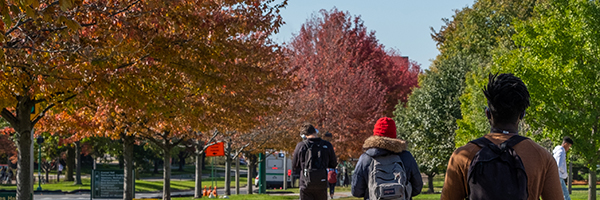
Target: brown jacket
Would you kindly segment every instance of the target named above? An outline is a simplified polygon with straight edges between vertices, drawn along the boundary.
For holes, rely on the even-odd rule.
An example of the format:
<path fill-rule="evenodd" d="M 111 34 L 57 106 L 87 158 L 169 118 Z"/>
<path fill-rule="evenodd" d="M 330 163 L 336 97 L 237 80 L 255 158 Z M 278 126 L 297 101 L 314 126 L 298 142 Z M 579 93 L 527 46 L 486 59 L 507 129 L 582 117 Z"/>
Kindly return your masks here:
<path fill-rule="evenodd" d="M 517 144 L 513 148 L 522 160 L 528 179 L 528 191 L 529 193 L 528 200 L 537 200 L 541 197 L 545 200 L 554 200 L 563 199 L 562 191 L 556 163 L 551 153 L 531 140 L 527 139 Z M 448 165 L 444 184 L 441 196 L 441 200 L 454 200 L 465 199 L 468 194 L 467 188 L 468 182 L 468 170 L 472 160 L 475 155 L 481 148 L 475 144 L 469 143 L 456 149 L 450 159 Z M 511 137 L 512 136 L 499 133 L 488 133 L 485 137 L 497 145 Z"/>

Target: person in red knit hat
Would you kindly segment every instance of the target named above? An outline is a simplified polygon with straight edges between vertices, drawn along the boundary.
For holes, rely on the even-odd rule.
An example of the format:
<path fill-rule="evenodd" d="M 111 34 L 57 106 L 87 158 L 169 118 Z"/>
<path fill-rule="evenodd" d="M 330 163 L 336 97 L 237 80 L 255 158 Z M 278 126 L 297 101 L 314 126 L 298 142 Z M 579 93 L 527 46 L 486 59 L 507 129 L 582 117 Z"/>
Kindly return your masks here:
<path fill-rule="evenodd" d="M 397 138 L 396 127 L 395 123 L 391 118 L 383 117 L 378 120 L 374 126 L 373 135 L 366 139 L 363 145 L 364 152 L 360 157 L 356 166 L 352 179 L 352 195 L 356 197 L 364 197 L 364 199 L 374 198 L 378 195 L 374 191 L 379 189 L 376 182 L 371 174 L 371 165 L 375 160 L 379 163 L 389 162 L 388 167 L 397 164 L 402 165 L 406 180 L 400 180 L 405 187 L 403 194 L 396 194 L 405 197 L 409 197 L 403 199 L 411 199 L 419 194 L 423 186 L 422 178 L 417 164 L 412 154 L 407 149 L 406 141 Z M 394 178 L 392 174 L 392 179 Z"/>

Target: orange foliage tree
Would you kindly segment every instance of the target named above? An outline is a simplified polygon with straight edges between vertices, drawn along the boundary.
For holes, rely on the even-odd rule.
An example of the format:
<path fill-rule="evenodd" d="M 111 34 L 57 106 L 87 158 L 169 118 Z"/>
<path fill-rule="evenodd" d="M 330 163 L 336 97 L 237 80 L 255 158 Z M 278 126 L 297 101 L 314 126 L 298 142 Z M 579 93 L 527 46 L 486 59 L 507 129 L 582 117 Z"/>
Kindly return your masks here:
<path fill-rule="evenodd" d="M 93 1 L 66 0 L 50 1 L 28 1 L 0 0 L 0 12 L 3 17 L 0 27 L 0 104 L 2 116 L 17 133 L 19 162 L 17 198 L 27 200 L 32 192 L 30 162 L 31 129 L 54 106 L 61 105 L 76 96 L 79 102 L 106 101 L 97 104 L 109 120 L 117 122 L 109 136 L 116 138 L 139 132 L 136 124 L 166 112 L 171 116 L 181 110 L 191 110 L 179 114 L 193 113 L 196 119 L 215 119 L 204 123 L 191 122 L 189 126 L 207 129 L 209 122 L 253 122 L 252 118 L 237 117 L 255 110 L 248 104 L 259 105 L 273 94 L 272 89 L 278 87 L 280 77 L 269 61 L 276 47 L 267 39 L 282 23 L 277 11 L 287 3 L 273 5 L 272 0 L 258 1 L 254 0 L 240 1 L 235 0 L 215 1 L 162 1 L 158 0 L 144 1 L 135 0 Z M 158 84 L 166 78 L 176 78 L 183 75 L 190 84 L 178 85 L 182 90 L 172 91 L 176 83 L 165 86 Z M 187 98 L 204 106 L 183 105 L 173 103 Z M 36 105 L 42 105 L 40 114 L 30 120 L 30 111 Z M 121 112 L 107 112 L 114 110 L 110 106 L 127 108 Z M 162 108 L 180 105 L 175 111 Z M 155 99 L 150 100 L 148 93 L 152 93 Z M 120 115 L 122 120 L 111 119 Z M 68 114 L 76 112 L 83 104 Z M 95 117 L 100 114 L 86 114 Z M 76 133 L 86 133 L 80 130 Z M 97 119 L 101 123 L 107 122 Z"/>

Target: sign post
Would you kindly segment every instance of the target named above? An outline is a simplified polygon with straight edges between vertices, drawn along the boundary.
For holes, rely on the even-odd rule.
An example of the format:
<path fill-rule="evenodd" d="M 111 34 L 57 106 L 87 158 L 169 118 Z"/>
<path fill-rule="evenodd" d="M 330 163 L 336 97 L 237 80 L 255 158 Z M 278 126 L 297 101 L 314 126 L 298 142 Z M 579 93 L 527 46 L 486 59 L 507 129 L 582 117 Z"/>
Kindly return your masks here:
<path fill-rule="evenodd" d="M 213 158 L 211 173 L 211 178 L 212 178 L 211 182 L 211 186 L 215 186 L 216 187 L 215 173 L 214 162 L 215 164 L 215 159 L 214 157 L 219 156 L 224 156 L 224 143 L 222 142 L 218 142 L 220 143 L 217 143 L 207 147 L 206 152 L 206 156 L 209 157 L 213 157 Z M 214 181 L 214 185 L 213 183 Z"/>
<path fill-rule="evenodd" d="M 266 158 L 265 153 L 260 153 L 259 156 L 259 184 L 258 193 L 261 194 L 265 194 L 266 192 Z"/>

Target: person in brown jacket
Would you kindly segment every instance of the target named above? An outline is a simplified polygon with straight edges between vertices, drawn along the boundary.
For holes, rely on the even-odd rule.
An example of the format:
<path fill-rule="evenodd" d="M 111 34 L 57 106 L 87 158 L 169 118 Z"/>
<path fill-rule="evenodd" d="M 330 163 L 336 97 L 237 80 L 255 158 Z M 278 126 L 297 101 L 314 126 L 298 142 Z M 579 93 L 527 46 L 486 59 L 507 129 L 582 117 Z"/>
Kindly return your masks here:
<path fill-rule="evenodd" d="M 506 74 L 494 75 L 490 74 L 488 85 L 483 91 L 487 99 L 488 107 L 486 110 L 486 114 L 490 122 L 491 128 L 490 133 L 486 134 L 484 137 L 495 144 L 499 145 L 510 138 L 518 134 L 518 126 L 520 121 L 524 117 L 526 108 L 530 105 L 529 94 L 527 88 L 520 78 L 516 77 L 511 74 Z M 528 200 L 537 200 L 541 198 L 545 200 L 563 199 L 559 176 L 556 163 L 550 152 L 531 140 L 526 139 L 511 147 L 521 159 L 527 179 L 527 186 Z M 465 199 L 470 195 L 469 186 L 468 173 L 472 161 L 475 156 L 482 148 L 473 143 L 469 143 L 456 149 L 450 158 L 448 163 L 445 180 L 442 191 L 441 200 L 454 200 Z"/>

